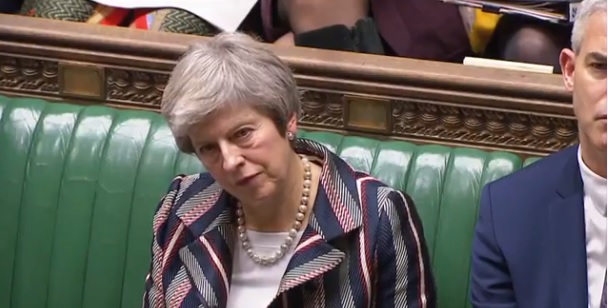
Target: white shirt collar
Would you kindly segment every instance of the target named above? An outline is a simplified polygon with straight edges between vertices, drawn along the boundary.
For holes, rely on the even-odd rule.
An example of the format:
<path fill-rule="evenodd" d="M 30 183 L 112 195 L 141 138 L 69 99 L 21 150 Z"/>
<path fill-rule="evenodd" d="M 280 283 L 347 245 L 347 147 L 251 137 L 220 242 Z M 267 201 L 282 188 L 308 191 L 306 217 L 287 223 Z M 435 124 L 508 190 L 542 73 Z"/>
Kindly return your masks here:
<path fill-rule="evenodd" d="M 588 168 L 582 159 L 581 150 L 580 152 L 580 145 L 577 152 L 577 156 L 584 189 L 584 193 L 590 197 L 599 213 L 606 218 L 607 208 L 606 204 L 607 196 L 607 179 L 602 177 L 598 175 Z"/>

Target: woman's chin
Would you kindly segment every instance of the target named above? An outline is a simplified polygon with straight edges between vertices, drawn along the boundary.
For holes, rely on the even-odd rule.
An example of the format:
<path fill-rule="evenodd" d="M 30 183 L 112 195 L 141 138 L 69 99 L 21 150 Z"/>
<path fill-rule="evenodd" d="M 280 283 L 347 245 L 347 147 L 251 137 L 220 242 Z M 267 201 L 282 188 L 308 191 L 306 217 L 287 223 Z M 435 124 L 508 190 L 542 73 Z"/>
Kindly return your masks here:
<path fill-rule="evenodd" d="M 270 203 L 274 201 L 273 199 L 274 193 L 273 195 L 273 190 L 271 190 L 266 187 L 262 186 L 263 187 L 257 187 L 253 189 L 249 189 L 239 194 L 239 201 L 246 206 L 248 206 L 256 208 L 260 206 L 266 206 Z"/>

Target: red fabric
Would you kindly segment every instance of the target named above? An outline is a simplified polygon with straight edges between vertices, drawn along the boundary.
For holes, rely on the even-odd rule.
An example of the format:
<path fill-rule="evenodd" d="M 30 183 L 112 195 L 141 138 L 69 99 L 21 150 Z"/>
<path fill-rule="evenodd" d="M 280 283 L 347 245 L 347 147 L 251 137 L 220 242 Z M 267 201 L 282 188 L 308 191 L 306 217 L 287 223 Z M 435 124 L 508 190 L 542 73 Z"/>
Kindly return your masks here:
<path fill-rule="evenodd" d="M 142 29 L 146 30 L 150 29 L 150 25 L 148 22 L 148 14 L 152 13 L 154 11 L 151 9 L 136 9 L 134 12 L 134 20 L 131 26 L 138 29 Z"/>
<path fill-rule="evenodd" d="M 112 8 L 112 11 L 99 22 L 99 24 L 104 25 L 116 26 L 120 24 L 128 14 L 129 10 L 120 8 Z"/>

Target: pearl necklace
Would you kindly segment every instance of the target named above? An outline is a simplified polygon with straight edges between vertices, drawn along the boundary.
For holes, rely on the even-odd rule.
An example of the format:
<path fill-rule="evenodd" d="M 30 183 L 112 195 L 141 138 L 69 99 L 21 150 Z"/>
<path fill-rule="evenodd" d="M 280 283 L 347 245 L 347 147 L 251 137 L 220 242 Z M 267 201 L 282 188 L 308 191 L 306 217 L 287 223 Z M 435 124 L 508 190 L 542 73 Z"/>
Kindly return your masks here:
<path fill-rule="evenodd" d="M 254 252 L 252 248 L 246 232 L 244 215 L 242 207 L 239 202 L 236 212 L 238 228 L 237 229 L 239 238 L 242 246 L 245 250 L 248 256 L 256 263 L 265 266 L 273 265 L 284 257 L 287 251 L 293 244 L 297 235 L 300 230 L 308 208 L 308 200 L 310 193 L 311 181 L 312 175 L 310 162 L 307 157 L 301 156 L 302 163 L 304 168 L 304 173 L 303 190 L 300 205 L 293 224 L 284 242 L 275 253 L 267 256 L 262 256 Z"/>

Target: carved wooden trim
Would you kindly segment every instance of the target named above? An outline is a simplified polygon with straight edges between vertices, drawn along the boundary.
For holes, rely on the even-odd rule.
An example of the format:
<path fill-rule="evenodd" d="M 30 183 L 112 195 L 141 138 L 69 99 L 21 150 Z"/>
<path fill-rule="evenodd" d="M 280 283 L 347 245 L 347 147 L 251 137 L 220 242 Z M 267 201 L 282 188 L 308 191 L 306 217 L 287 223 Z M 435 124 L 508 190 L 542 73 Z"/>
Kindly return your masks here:
<path fill-rule="evenodd" d="M 451 64 L 300 48 L 271 48 L 294 69 L 296 79 L 303 92 L 303 110 L 300 120 L 302 127 L 418 142 L 501 150 L 533 155 L 542 155 L 556 151 L 576 142 L 577 134 L 569 94 L 564 92 L 559 76 L 477 68 Z M 0 25 L 0 93 L 86 103 L 105 104 L 122 108 L 158 110 L 164 89 L 175 61 L 191 40 L 204 38 L 182 35 L 148 32 L 13 16 L 2 16 L 3 20 L 11 19 L 10 26 Z M 65 86 L 64 67 L 71 67 L 72 80 L 78 80 L 78 74 L 88 74 L 88 82 L 100 84 L 72 85 L 71 93 Z"/>
<path fill-rule="evenodd" d="M 157 73 L 142 71 L 127 70 L 118 68 L 108 68 L 106 71 L 107 79 L 104 81 L 107 88 L 107 95 L 104 101 L 125 104 L 143 104 L 152 107 L 159 108 L 163 91 L 169 77 L 167 73 Z"/>
<path fill-rule="evenodd" d="M 305 90 L 302 100 L 302 113 L 299 121 L 301 124 L 306 125 L 315 126 L 320 128 L 337 129 L 344 129 L 344 119 L 345 117 L 343 96 L 339 93 L 324 93 L 313 90 Z"/>
<path fill-rule="evenodd" d="M 39 94 L 59 94 L 58 61 L 48 61 L 23 57 L 11 57 L 0 54 L 0 89 L 9 91 L 24 92 Z"/>
<path fill-rule="evenodd" d="M 469 108 L 461 106 L 451 106 L 429 102 L 395 101 L 393 105 L 393 134 L 411 138 L 441 141 L 448 140 L 452 143 L 463 144 L 481 147 L 510 149 L 517 152 L 530 153 L 540 152 L 549 153 L 559 150 L 576 142 L 577 134 L 576 121 L 571 117 L 560 117 L 555 115 L 535 114 L 510 110 L 489 110 L 481 108 Z"/>

